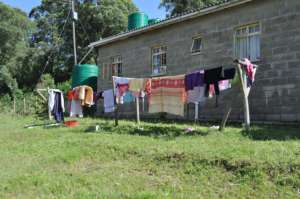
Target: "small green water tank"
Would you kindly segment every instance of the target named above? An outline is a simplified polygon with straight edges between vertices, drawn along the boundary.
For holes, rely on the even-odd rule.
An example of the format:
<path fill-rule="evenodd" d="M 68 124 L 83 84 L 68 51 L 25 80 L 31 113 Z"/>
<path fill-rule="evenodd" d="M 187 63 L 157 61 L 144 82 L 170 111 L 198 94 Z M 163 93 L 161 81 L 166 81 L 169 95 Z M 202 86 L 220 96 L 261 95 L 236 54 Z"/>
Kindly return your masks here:
<path fill-rule="evenodd" d="M 159 20 L 161 19 L 155 18 L 153 19 L 149 19 L 148 22 L 149 25 L 155 24 L 161 21 Z"/>
<path fill-rule="evenodd" d="M 135 12 L 133 13 L 128 16 L 128 30 L 132 30 L 134 29 L 143 27 L 148 25 L 148 17 L 145 13 L 139 12 Z"/>
<path fill-rule="evenodd" d="M 94 91 L 98 90 L 97 89 L 97 80 L 99 73 L 99 69 L 97 65 L 84 64 L 82 65 L 76 65 L 73 70 L 72 75 L 72 88 L 83 85 L 87 85 L 93 88 Z"/>

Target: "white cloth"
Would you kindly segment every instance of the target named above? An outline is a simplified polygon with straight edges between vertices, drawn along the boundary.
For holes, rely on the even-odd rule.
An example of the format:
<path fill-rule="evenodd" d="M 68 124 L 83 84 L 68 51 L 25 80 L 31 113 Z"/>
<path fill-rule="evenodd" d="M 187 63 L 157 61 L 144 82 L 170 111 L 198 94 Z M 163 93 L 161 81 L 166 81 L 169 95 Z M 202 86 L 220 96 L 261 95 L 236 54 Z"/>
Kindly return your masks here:
<path fill-rule="evenodd" d="M 188 103 L 196 103 L 203 102 L 205 99 L 205 87 L 194 87 L 194 89 L 193 90 L 189 90 L 188 93 Z"/>
<path fill-rule="evenodd" d="M 75 116 L 83 117 L 83 113 L 82 108 L 80 101 L 81 100 L 74 100 L 74 98 L 71 102 L 70 113 L 70 117 L 77 117 Z"/>
<path fill-rule="evenodd" d="M 111 89 L 109 90 L 107 90 L 103 92 L 104 102 L 104 109 L 105 113 L 109 113 L 114 111 L 114 99 L 113 90 Z"/>
<path fill-rule="evenodd" d="M 56 91 L 58 93 L 60 93 L 61 99 L 61 106 L 64 113 L 65 109 L 64 102 L 64 97 L 62 92 L 60 90 L 56 89 L 49 89 L 48 92 L 49 96 L 48 94 L 48 108 L 51 112 L 52 111 L 55 103 L 55 95 Z"/>

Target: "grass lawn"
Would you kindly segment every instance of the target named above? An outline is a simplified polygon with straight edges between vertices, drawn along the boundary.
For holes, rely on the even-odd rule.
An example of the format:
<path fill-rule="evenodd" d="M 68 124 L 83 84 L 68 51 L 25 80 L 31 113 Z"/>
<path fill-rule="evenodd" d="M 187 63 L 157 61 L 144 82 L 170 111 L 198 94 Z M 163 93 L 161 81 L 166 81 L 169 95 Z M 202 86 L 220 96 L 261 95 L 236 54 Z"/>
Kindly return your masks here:
<path fill-rule="evenodd" d="M 80 126 L 75 128 L 47 128 L 39 127 L 32 129 L 25 129 L 23 125 L 33 123 L 43 123 L 32 118 L 26 118 L 0 115 L 0 198 L 217 198 L 300 198 L 300 130 L 296 128 L 272 126 L 256 126 L 248 134 L 236 127 L 228 128 L 222 133 L 204 126 L 195 126 L 191 124 L 160 123 L 156 122 L 142 123 L 139 129 L 132 121 L 120 121 L 119 127 L 114 127 L 114 121 L 99 119 L 80 119 Z M 87 132 L 89 125 L 100 124 L 101 130 L 96 133 Z M 186 135 L 184 131 L 188 126 L 196 129 L 193 135 Z"/>

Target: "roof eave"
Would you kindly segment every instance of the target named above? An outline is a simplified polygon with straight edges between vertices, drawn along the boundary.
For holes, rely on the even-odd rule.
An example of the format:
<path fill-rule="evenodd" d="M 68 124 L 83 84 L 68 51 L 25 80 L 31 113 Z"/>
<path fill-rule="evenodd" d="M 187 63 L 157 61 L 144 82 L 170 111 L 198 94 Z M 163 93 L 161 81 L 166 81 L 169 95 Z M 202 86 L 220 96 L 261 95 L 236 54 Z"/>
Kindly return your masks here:
<path fill-rule="evenodd" d="M 166 20 L 159 23 L 132 31 L 127 33 L 121 33 L 123 34 L 113 36 L 91 43 L 88 47 L 92 48 L 93 47 L 97 47 L 101 46 L 117 41 L 123 40 L 136 35 L 153 30 L 154 30 L 167 26 L 187 20 L 206 15 L 220 11 L 226 9 L 240 5 L 249 2 L 254 1 L 252 0 L 234 0 L 236 1 L 231 1 L 223 4 L 214 6 L 195 12 L 184 15 Z"/>

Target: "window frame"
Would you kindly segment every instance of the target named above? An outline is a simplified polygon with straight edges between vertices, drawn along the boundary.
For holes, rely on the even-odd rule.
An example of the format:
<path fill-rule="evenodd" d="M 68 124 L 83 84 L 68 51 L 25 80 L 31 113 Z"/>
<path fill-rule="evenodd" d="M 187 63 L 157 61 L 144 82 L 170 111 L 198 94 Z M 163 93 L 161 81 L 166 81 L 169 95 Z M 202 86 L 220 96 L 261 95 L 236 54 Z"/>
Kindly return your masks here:
<path fill-rule="evenodd" d="M 109 69 L 110 71 L 110 81 L 112 77 L 113 76 L 122 76 L 123 70 L 123 60 L 121 55 L 115 55 L 117 56 L 112 56 L 110 59 Z M 118 69 L 122 68 L 121 69 L 121 70 Z"/>
<path fill-rule="evenodd" d="M 254 23 L 250 23 L 240 26 L 236 27 L 234 30 L 234 36 L 233 49 L 234 57 L 238 59 L 240 58 L 239 53 L 237 47 L 237 39 L 240 38 L 247 38 L 247 51 L 249 51 L 249 39 L 251 36 L 255 36 L 258 35 L 260 40 L 260 47 L 259 45 L 260 53 L 259 58 L 254 59 L 256 60 L 250 60 L 253 62 L 257 62 L 261 61 L 261 40 L 262 30 L 262 26 L 260 22 L 252 22 Z M 252 33 L 249 31 L 251 27 L 255 27 L 258 26 L 260 30 Z M 238 35 L 238 30 L 243 30 L 241 29 L 246 29 L 246 33 L 241 35 Z M 249 58 L 250 54 L 250 52 L 248 56 L 247 58 Z"/>
<path fill-rule="evenodd" d="M 203 37 L 200 35 L 196 36 L 191 39 L 193 40 L 192 43 L 190 50 L 191 54 L 194 55 L 201 54 L 203 49 Z M 200 49 L 199 51 L 193 51 L 194 46 L 195 42 L 195 40 L 198 40 L 196 39 L 200 39 L 201 42 Z"/>
<path fill-rule="evenodd" d="M 157 46 L 153 46 L 150 48 L 151 52 L 151 72 L 152 76 L 156 76 L 165 75 L 167 72 L 167 53 L 168 49 L 166 45 L 155 45 Z M 154 73 L 154 57 L 157 56 L 161 56 L 160 65 L 159 68 L 165 67 L 165 71 L 164 72 Z M 165 64 L 163 64 L 163 55 L 165 54 L 164 60 Z M 158 52 L 152 52 L 156 49 L 158 49 Z"/>

